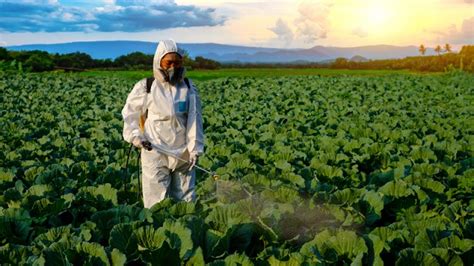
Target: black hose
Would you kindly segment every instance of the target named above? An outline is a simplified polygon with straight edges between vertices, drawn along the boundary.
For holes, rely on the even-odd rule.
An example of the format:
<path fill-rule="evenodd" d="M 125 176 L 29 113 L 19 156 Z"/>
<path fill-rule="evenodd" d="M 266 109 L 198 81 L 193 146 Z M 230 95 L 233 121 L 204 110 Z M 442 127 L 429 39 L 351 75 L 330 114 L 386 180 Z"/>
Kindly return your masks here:
<path fill-rule="evenodd" d="M 137 162 L 137 166 L 138 170 L 137 168 L 138 178 L 137 178 L 138 183 L 137 200 L 140 201 L 141 195 L 141 189 L 142 191 L 141 187 L 140 172 L 141 168 L 140 170 L 140 161 L 141 149 L 139 149 L 138 152 Z"/>
<path fill-rule="evenodd" d="M 129 181 L 131 182 L 131 178 L 132 178 L 130 174 L 129 176 L 129 170 L 128 166 L 131 152 L 133 147 L 133 144 L 130 144 L 130 148 L 129 149 L 127 158 L 125 167 L 126 171 L 126 174 L 130 177 Z M 124 177 L 124 190 L 127 195 L 128 190 L 127 187 L 127 179 L 126 181 Z M 128 200 L 125 201 L 128 203 Z"/>

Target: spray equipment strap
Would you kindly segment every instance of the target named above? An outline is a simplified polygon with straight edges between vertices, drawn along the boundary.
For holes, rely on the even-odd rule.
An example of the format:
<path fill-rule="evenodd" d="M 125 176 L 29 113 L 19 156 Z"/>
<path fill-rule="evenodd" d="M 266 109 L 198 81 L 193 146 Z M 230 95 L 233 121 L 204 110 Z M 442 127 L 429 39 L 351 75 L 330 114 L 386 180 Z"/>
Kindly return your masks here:
<path fill-rule="evenodd" d="M 149 93 L 151 92 L 151 88 L 154 81 L 154 77 L 148 77 L 146 80 L 146 92 Z"/>
<path fill-rule="evenodd" d="M 144 130 L 144 125 L 147 118 L 148 113 L 148 109 L 146 109 L 145 113 L 141 114 L 139 118 L 139 124 L 140 130 L 143 134 Z M 151 91 L 152 85 L 155 79 L 154 77 L 148 77 L 146 80 L 146 91 L 148 95 Z M 185 77 L 184 80 L 185 83 L 188 89 L 190 89 L 190 83 L 189 79 Z"/>

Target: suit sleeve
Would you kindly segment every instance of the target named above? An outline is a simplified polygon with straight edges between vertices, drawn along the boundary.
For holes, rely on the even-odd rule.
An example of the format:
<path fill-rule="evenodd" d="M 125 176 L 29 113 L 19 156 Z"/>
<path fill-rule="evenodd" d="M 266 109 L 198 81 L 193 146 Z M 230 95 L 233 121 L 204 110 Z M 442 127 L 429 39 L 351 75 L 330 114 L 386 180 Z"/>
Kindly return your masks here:
<path fill-rule="evenodd" d="M 188 152 L 192 155 L 202 155 L 204 151 L 204 137 L 202 116 L 201 103 L 200 99 L 199 94 L 195 86 L 192 83 L 188 97 L 188 111 L 187 128 L 186 126 L 187 134 L 187 146 Z"/>
<path fill-rule="evenodd" d="M 134 137 L 141 135 L 139 124 L 139 118 L 141 113 L 142 113 L 144 101 L 146 96 L 146 79 L 142 79 L 134 85 L 132 90 L 129 94 L 126 101 L 125 105 L 121 112 L 123 119 L 124 123 L 123 132 L 123 136 L 124 140 L 130 143 L 133 141 Z"/>

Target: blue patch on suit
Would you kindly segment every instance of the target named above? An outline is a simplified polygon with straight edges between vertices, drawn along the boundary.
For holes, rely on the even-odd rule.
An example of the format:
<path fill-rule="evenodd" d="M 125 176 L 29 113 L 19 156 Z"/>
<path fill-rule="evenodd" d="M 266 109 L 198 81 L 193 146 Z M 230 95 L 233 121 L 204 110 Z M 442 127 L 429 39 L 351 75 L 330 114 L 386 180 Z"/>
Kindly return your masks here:
<path fill-rule="evenodd" d="M 187 105 L 186 107 L 186 101 L 179 101 L 178 104 L 178 112 L 186 112 L 187 110 L 186 111 L 187 107 L 186 109 Z"/>

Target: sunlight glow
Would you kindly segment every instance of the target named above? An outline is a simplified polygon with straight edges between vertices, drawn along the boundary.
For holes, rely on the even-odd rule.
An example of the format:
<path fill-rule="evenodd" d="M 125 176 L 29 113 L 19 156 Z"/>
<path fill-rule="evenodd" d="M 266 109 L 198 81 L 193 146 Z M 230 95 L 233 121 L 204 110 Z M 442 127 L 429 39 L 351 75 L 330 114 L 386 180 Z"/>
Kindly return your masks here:
<path fill-rule="evenodd" d="M 381 5 L 375 5 L 368 8 L 367 13 L 368 23 L 374 25 L 383 26 L 388 20 L 390 16 L 390 10 L 387 8 Z"/>
<path fill-rule="evenodd" d="M 371 36 L 373 38 L 378 38 L 389 35 L 393 30 L 394 26 L 404 21 L 397 21 L 398 16 L 396 15 L 400 8 L 396 3 L 397 2 L 382 0 L 376 1 L 368 1 L 362 5 L 360 7 L 358 14 L 357 13 L 359 26 L 366 32 L 367 36 Z"/>

